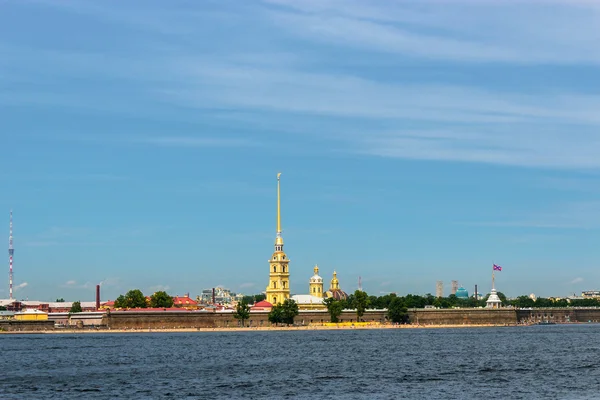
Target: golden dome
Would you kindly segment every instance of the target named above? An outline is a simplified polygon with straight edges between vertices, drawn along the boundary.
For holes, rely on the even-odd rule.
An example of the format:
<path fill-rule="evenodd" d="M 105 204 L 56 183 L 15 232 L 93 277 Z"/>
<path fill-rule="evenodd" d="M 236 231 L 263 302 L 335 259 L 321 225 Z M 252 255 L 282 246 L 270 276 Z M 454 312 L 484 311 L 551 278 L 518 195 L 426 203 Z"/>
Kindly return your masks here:
<path fill-rule="evenodd" d="M 284 243 L 283 239 L 279 234 L 276 238 L 275 243 L 275 245 L 283 245 Z"/>

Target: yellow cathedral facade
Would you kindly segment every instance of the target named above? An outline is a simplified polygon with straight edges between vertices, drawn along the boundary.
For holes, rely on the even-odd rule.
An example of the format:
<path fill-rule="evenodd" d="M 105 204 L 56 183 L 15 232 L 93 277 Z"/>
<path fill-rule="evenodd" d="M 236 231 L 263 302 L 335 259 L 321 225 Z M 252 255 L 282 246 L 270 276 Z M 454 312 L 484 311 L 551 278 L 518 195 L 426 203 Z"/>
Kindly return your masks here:
<path fill-rule="evenodd" d="M 290 298 L 290 278 L 289 263 L 290 261 L 284 251 L 284 243 L 282 235 L 281 220 L 281 188 L 280 181 L 281 173 L 277 173 L 277 228 L 274 248 L 274 252 L 269 262 L 269 282 L 265 292 L 266 296 L 266 301 L 273 305 L 282 304 L 285 300 Z M 326 298 L 332 297 L 338 300 L 347 299 L 347 294 L 340 289 L 337 274 L 334 270 L 329 290 L 324 293 L 323 284 L 323 280 L 319 273 L 319 268 L 316 264 L 313 270 L 314 274 L 309 281 L 309 295 L 297 295 L 293 296 L 300 309 L 325 309 L 323 301 Z"/>
<path fill-rule="evenodd" d="M 289 270 L 289 260 L 284 251 L 284 242 L 282 237 L 281 222 L 281 200 L 280 179 L 281 173 L 277 173 L 277 229 L 274 252 L 269 262 L 269 283 L 266 289 L 266 300 L 274 305 L 280 304 L 290 297 L 289 279 L 290 275 Z"/>

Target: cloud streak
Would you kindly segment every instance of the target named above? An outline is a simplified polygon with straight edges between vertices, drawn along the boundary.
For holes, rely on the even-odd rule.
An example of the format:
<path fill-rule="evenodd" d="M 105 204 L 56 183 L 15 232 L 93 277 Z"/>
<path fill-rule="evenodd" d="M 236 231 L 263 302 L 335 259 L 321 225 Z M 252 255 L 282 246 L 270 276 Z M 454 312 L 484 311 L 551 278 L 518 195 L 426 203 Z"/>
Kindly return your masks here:
<path fill-rule="evenodd" d="M 531 90 L 522 84 L 496 85 L 494 75 L 483 81 L 475 79 L 438 79 L 439 69 L 452 72 L 454 68 L 500 63 L 521 73 L 524 66 L 558 65 L 565 68 L 599 65 L 600 19 L 596 3 L 545 1 L 543 8 L 526 2 L 490 2 L 454 1 L 452 7 L 440 7 L 437 1 L 425 1 L 415 4 L 402 1 L 368 2 L 357 0 L 268 0 L 244 4 L 243 9 L 209 5 L 204 16 L 186 5 L 174 9 L 153 5 L 142 9 L 109 7 L 103 3 L 70 5 L 48 0 L 34 2 L 88 18 L 108 20 L 125 30 L 143 30 L 160 45 L 130 49 L 131 58 L 113 54 L 108 60 L 102 51 L 83 53 L 42 49 L 44 59 L 63 79 L 76 72 L 80 78 L 103 82 L 117 79 L 130 84 L 140 93 L 137 109 L 120 93 L 107 92 L 82 101 L 82 94 L 61 87 L 56 93 L 8 93 L 0 100 L 5 104 L 71 105 L 76 108 L 96 108 L 103 112 L 123 112 L 172 118 L 166 108 L 206 111 L 212 120 L 230 126 L 284 132 L 310 145 L 318 141 L 321 148 L 362 156 L 569 169 L 600 169 L 598 130 L 600 126 L 600 98 L 595 90 L 553 84 Z M 259 140 L 242 138 L 244 131 L 238 137 L 198 134 L 121 135 L 99 141 L 176 148 L 216 148 L 262 146 Z M 264 29 L 251 32 L 234 29 L 218 31 L 223 45 L 199 52 L 193 43 L 206 37 L 201 24 L 192 24 L 193 18 L 210 18 L 225 22 L 250 22 Z M 39 50 L 3 46 L 0 50 L 28 69 L 25 78 L 38 77 Z M 265 32 L 272 34 L 275 27 L 279 40 L 265 42 Z M 190 41 L 173 41 L 173 36 L 185 31 Z M 242 119 L 230 125 L 223 121 L 232 114 Z M 418 59 L 419 73 L 405 65 Z M 327 125 L 307 124 L 308 120 L 327 121 Z M 16 67 L 5 72 L 20 73 Z M 469 69 L 456 76 L 479 70 Z"/>
<path fill-rule="evenodd" d="M 272 21 L 283 30 L 309 40 L 362 49 L 371 52 L 395 53 L 418 58 L 449 60 L 460 63 L 479 62 L 501 62 L 515 64 L 546 64 L 600 63 L 600 55 L 594 48 L 600 38 L 598 5 L 590 1 L 569 2 L 545 1 L 545 7 L 538 7 L 526 2 L 470 1 L 453 1 L 451 7 L 440 6 L 440 1 L 424 1 L 417 4 L 400 1 L 375 2 L 328 0 L 318 1 L 269 0 L 265 3 L 277 6 L 270 14 Z M 567 39 L 564 32 L 570 32 Z"/>

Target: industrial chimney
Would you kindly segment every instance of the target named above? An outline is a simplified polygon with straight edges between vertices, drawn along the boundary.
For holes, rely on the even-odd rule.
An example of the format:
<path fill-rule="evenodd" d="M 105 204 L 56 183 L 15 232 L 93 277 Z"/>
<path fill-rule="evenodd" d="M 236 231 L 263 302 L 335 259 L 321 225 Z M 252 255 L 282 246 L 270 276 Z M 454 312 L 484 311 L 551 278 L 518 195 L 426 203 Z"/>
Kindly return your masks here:
<path fill-rule="evenodd" d="M 100 285 L 96 285 L 96 311 L 99 311 L 100 307 Z"/>

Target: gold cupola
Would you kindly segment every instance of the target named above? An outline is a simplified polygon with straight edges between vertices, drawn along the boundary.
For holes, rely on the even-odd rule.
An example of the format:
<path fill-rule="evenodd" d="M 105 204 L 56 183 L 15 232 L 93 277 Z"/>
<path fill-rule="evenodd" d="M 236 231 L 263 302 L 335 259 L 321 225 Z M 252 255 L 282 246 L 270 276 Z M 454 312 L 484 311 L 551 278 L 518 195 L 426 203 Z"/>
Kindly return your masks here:
<path fill-rule="evenodd" d="M 322 298 L 324 294 L 323 291 L 323 281 L 322 277 L 318 275 L 319 269 L 318 265 L 315 265 L 314 269 L 314 275 L 310 278 L 309 283 L 309 294 L 313 296 Z"/>

